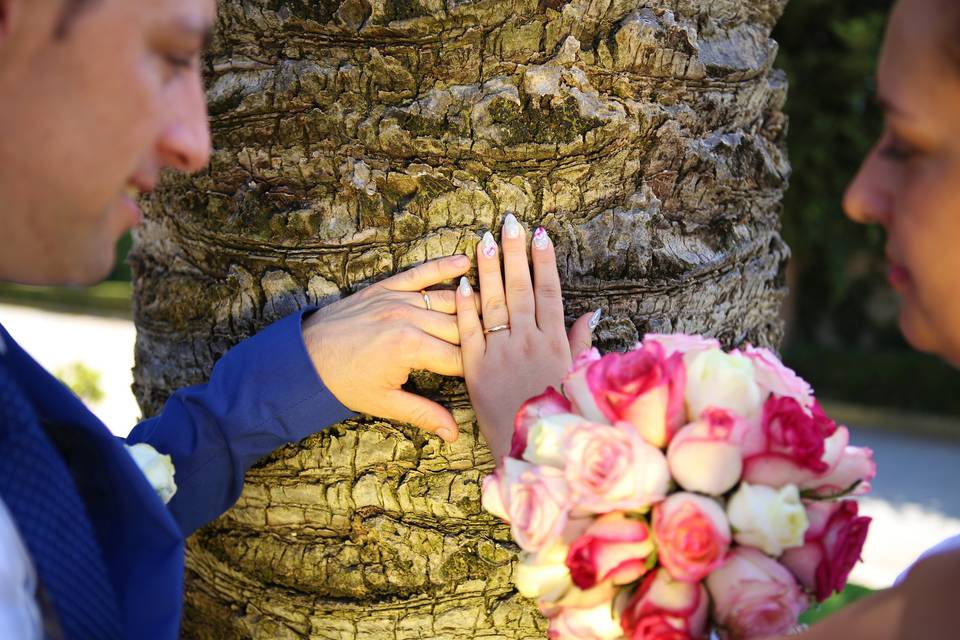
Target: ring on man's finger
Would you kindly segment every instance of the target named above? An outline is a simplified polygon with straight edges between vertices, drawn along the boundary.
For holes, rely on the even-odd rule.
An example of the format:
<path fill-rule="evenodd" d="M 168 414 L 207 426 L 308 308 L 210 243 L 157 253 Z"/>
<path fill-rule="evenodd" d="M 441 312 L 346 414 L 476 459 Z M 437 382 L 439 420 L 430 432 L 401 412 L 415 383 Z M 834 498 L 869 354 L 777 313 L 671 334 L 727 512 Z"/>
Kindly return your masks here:
<path fill-rule="evenodd" d="M 419 292 L 422 297 L 426 307 L 427 311 L 432 311 L 431 299 L 429 295 L 424 289 Z"/>
<path fill-rule="evenodd" d="M 510 324 L 501 324 L 484 330 L 484 335 L 487 335 L 510 329 Z"/>

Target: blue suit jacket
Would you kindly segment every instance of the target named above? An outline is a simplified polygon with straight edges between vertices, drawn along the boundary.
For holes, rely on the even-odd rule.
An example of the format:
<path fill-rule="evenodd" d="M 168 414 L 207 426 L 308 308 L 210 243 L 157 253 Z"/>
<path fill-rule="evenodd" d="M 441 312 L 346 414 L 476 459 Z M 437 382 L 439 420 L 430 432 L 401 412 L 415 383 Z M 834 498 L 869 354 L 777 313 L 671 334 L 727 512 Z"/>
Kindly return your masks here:
<path fill-rule="evenodd" d="M 322 384 L 309 358 L 301 337 L 302 311 L 276 323 L 230 350 L 216 365 L 207 384 L 180 390 L 169 399 L 160 415 L 136 426 L 126 443 L 146 442 L 173 458 L 177 491 L 170 504 L 164 505 L 127 452 L 123 440 L 115 437 L 72 393 L 24 352 L 0 325 L 7 353 L 0 353 L 0 366 L 8 366 L 19 389 L 40 419 L 57 429 L 70 430 L 65 440 L 83 443 L 82 469 L 73 468 L 107 490 L 82 496 L 117 597 L 125 636 L 144 640 L 177 639 L 180 624 L 184 560 L 183 542 L 187 535 L 229 509 L 240 495 L 246 470 L 257 460 L 282 445 L 296 441 L 352 415 Z"/>

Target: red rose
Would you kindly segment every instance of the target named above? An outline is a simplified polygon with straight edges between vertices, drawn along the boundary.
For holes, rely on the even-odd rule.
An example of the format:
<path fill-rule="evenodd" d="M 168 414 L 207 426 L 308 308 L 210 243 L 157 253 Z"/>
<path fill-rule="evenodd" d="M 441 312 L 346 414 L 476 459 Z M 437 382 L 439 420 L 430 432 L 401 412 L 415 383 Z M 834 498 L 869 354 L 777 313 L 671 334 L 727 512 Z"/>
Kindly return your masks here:
<path fill-rule="evenodd" d="M 809 527 L 806 533 L 804 546 L 786 550 L 781 560 L 808 590 L 814 593 L 818 602 L 824 601 L 834 592 L 842 591 L 855 564 L 859 561 L 871 518 L 858 515 L 857 502 L 847 500 L 836 502 L 816 502 L 807 507 Z"/>

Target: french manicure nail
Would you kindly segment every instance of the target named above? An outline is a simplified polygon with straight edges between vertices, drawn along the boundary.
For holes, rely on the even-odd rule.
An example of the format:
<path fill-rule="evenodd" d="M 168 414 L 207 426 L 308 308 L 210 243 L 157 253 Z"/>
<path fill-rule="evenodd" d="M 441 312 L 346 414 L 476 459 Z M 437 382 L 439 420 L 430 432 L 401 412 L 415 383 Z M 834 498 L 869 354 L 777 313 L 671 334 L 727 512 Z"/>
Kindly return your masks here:
<path fill-rule="evenodd" d="M 461 295 L 465 297 L 472 296 L 472 288 L 467 278 L 465 277 L 461 277 L 459 287 L 459 291 Z"/>
<path fill-rule="evenodd" d="M 598 308 L 593 314 L 590 319 L 588 325 L 591 331 L 595 330 L 599 324 L 602 314 L 602 309 Z"/>
<path fill-rule="evenodd" d="M 534 247 L 539 250 L 544 250 L 548 248 L 550 240 L 546 230 L 542 227 L 538 227 L 534 233 L 532 243 Z"/>
<path fill-rule="evenodd" d="M 491 232 L 487 231 L 483 235 L 481 243 L 481 251 L 484 256 L 488 258 L 493 258 L 497 252 L 497 244 Z"/>
<path fill-rule="evenodd" d="M 510 239 L 516 239 L 522 234 L 522 228 L 513 213 L 508 213 L 504 219 L 503 228 L 505 236 Z"/>

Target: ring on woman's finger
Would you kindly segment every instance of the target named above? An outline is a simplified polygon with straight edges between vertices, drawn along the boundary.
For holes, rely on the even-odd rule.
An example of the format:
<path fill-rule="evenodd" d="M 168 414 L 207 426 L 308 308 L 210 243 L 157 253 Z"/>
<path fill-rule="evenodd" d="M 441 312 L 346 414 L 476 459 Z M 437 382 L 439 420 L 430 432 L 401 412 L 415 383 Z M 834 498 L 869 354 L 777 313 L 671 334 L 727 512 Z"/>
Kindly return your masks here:
<path fill-rule="evenodd" d="M 426 307 L 427 311 L 432 311 L 431 299 L 428 293 L 424 290 L 420 290 L 420 294 L 422 297 Z"/>
<path fill-rule="evenodd" d="M 510 330 L 510 326 L 508 322 L 508 324 L 503 324 L 492 327 L 483 331 L 484 335 L 487 335 L 495 333 L 506 330 Z"/>

